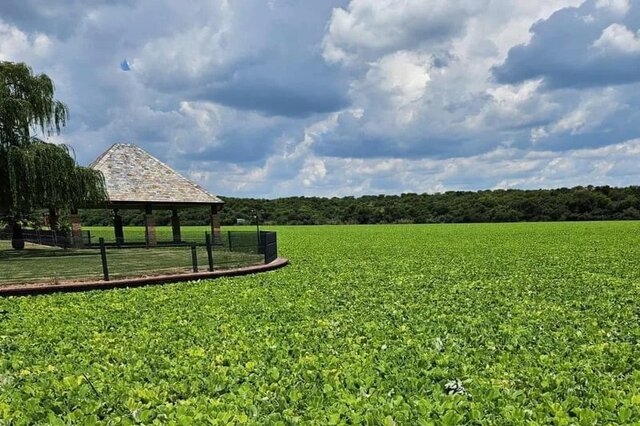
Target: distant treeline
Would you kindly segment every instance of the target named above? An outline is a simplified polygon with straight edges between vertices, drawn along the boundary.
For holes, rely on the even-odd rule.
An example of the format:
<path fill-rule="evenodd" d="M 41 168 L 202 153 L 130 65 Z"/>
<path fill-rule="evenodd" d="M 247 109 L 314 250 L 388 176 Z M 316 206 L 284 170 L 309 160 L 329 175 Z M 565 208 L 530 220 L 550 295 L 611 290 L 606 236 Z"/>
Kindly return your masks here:
<path fill-rule="evenodd" d="M 246 223 L 254 223 L 252 211 L 259 211 L 260 223 L 297 225 L 328 224 L 438 223 L 503 222 L 530 221 L 564 221 L 640 219 L 640 186 L 632 186 L 624 188 L 588 186 L 547 190 L 489 190 L 474 192 L 453 191 L 434 194 L 423 194 L 407 193 L 399 195 L 386 195 L 332 198 L 306 197 L 290 197 L 271 200 L 221 197 L 226 203 L 221 215 L 223 225 L 235 225 L 238 219 L 244 219 Z M 198 209 L 185 209 L 180 211 L 181 223 L 185 225 L 203 225 L 208 223 L 208 208 Z M 111 212 L 96 210 L 81 211 L 84 225 L 111 225 Z M 121 210 L 125 225 L 142 225 L 144 219 L 142 210 Z M 170 225 L 171 211 L 156 211 L 156 224 L 161 225 Z"/>

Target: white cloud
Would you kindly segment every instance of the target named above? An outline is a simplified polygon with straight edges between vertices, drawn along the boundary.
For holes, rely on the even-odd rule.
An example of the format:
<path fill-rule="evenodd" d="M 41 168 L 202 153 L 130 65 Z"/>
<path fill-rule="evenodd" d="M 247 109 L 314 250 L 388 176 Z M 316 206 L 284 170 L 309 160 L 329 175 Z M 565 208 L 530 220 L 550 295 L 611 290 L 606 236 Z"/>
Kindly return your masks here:
<path fill-rule="evenodd" d="M 488 87 L 485 92 L 488 98 L 482 109 L 478 114 L 469 116 L 465 121 L 465 125 L 471 130 L 496 129 L 502 126 L 527 126 L 537 122 L 544 121 L 555 115 L 560 107 L 551 97 L 539 91 L 542 82 L 538 80 L 533 80 L 516 85 L 504 85 Z M 541 132 L 536 134 L 541 137 Z"/>
<path fill-rule="evenodd" d="M 596 7 L 600 9 L 607 9 L 618 15 L 625 15 L 629 11 L 631 6 L 628 0 L 597 0 Z"/>
<path fill-rule="evenodd" d="M 4 23 L 0 19 L 0 60 L 9 61 L 17 61 L 46 56 L 52 48 L 53 42 L 47 35 L 41 33 L 29 34 L 22 31 L 17 27 Z"/>
<path fill-rule="evenodd" d="M 595 149 L 572 150 L 561 154 L 548 152 L 531 153 L 526 156 L 530 158 L 538 158 L 541 163 L 530 174 L 523 176 L 506 177 L 495 185 L 499 188 L 552 188 L 564 186 L 574 186 L 591 184 L 600 185 L 623 186 L 630 179 L 638 179 L 640 174 L 634 164 L 640 161 L 640 138 L 622 143 Z"/>
<path fill-rule="evenodd" d="M 581 134 L 599 127 L 607 118 L 614 114 L 624 106 L 619 103 L 617 93 L 613 88 L 595 91 L 589 96 L 585 96 L 577 106 L 576 108 L 570 111 L 563 116 L 556 122 L 548 128 L 549 133 L 554 133 L 569 132 L 572 134 Z"/>
<path fill-rule="evenodd" d="M 532 142 L 535 144 L 538 140 L 546 138 L 548 135 L 548 133 L 544 127 L 537 127 L 531 129 L 531 135 L 530 137 Z"/>
<path fill-rule="evenodd" d="M 232 47 L 233 41 L 230 37 L 231 21 L 234 15 L 226 3 L 222 3 L 207 25 L 189 26 L 161 37 L 150 39 L 133 59 L 133 65 L 145 80 L 162 86 L 181 85 L 186 81 L 223 74 L 229 72 L 229 66 L 243 57 L 247 53 L 238 46 Z"/>
<path fill-rule="evenodd" d="M 398 102 L 402 105 L 421 99 L 428 83 L 431 79 L 428 72 L 430 65 L 424 55 L 417 54 L 413 52 L 401 51 L 385 56 L 371 66 L 370 70 L 367 72 L 366 79 L 370 81 L 375 81 L 379 88 L 398 97 Z"/>
<path fill-rule="evenodd" d="M 309 151 L 319 133 L 330 131 L 335 123 L 323 122 L 312 125 L 317 131 L 307 130 L 305 139 L 292 154 L 282 147 L 282 151 L 273 155 L 264 166 L 241 166 L 218 163 L 207 167 L 217 172 L 212 172 L 201 182 L 219 193 L 251 194 L 257 191 L 264 197 L 277 197 L 291 195 L 304 195 L 335 196 L 409 192 L 440 192 L 450 190 L 472 190 L 482 188 L 547 188 L 593 184 L 620 186 L 640 178 L 637 164 L 640 159 L 640 138 L 600 148 L 576 149 L 561 151 L 531 151 L 526 149 L 499 147 L 480 155 L 439 159 L 378 159 L 342 158 L 318 156 Z"/>
<path fill-rule="evenodd" d="M 406 125 L 416 118 L 418 104 L 426 93 L 428 83 L 431 79 L 430 74 L 431 64 L 426 55 L 407 51 L 400 51 L 384 56 L 372 64 L 361 82 L 353 83 L 354 98 L 358 96 L 357 92 L 361 94 L 366 92 L 367 96 L 378 92 L 381 100 L 386 98 L 390 105 L 389 112 L 396 115 L 399 124 Z"/>
<path fill-rule="evenodd" d="M 461 0 L 454 2 L 443 0 L 435 0 L 428 2 L 417 0 L 352 0 L 346 9 L 338 8 L 334 9 L 329 24 L 327 34 L 323 42 L 323 55 L 330 62 L 348 62 L 391 51 L 413 48 L 417 45 L 437 46 L 440 42 L 447 42 L 464 28 L 467 18 L 483 8 L 488 0 Z"/>
<path fill-rule="evenodd" d="M 504 60 L 509 49 L 516 45 L 528 43 L 533 35 L 530 31 L 532 24 L 547 18 L 555 12 L 563 8 L 578 6 L 585 0 L 539 0 L 533 1 L 503 0 L 501 1 L 491 1 L 483 11 L 469 20 L 465 37 L 456 43 L 456 54 L 467 58 L 479 56 L 478 45 L 483 42 L 490 41 L 495 50 L 493 54 L 498 60 Z"/>
<path fill-rule="evenodd" d="M 192 118 L 199 129 L 208 133 L 215 133 L 220 124 L 220 120 L 217 106 L 212 104 L 204 103 L 197 103 L 185 101 L 181 101 L 179 111 L 183 114 Z"/>
<path fill-rule="evenodd" d="M 305 187 L 309 187 L 324 180 L 327 173 L 325 162 L 321 159 L 313 157 L 310 157 L 305 160 L 301 170 L 300 169 L 299 177 Z"/>
<path fill-rule="evenodd" d="M 609 26 L 603 31 L 599 39 L 594 42 L 593 47 L 607 51 L 612 50 L 615 52 L 630 54 L 640 53 L 640 31 L 635 34 L 624 25 L 615 23 Z"/>
<path fill-rule="evenodd" d="M 565 108 L 556 100 L 539 90 L 540 80 L 512 86 L 494 84 L 490 69 L 502 60 L 514 43 L 527 42 L 531 36 L 529 29 L 534 22 L 549 15 L 562 6 L 579 4 L 582 0 L 546 1 L 520 2 L 516 1 L 488 2 L 481 11 L 470 8 L 456 17 L 455 30 L 444 39 L 425 38 L 422 42 L 407 43 L 400 41 L 411 32 L 412 25 L 397 25 L 396 38 L 368 39 L 367 34 L 384 34 L 390 21 L 426 13 L 438 16 L 438 6 L 432 11 L 421 11 L 429 6 L 423 2 L 398 2 L 392 15 L 384 15 L 385 2 L 352 1 L 347 8 L 334 10 L 323 44 L 325 57 L 337 46 L 342 47 L 339 62 L 354 75 L 350 95 L 353 105 L 363 110 L 362 119 L 358 121 L 341 120 L 334 137 L 328 136 L 318 146 L 321 153 L 347 157 L 368 150 L 379 156 L 393 151 L 402 156 L 438 154 L 451 155 L 466 151 L 471 153 L 489 149 L 496 145 L 513 143 L 513 128 L 534 125 L 551 120 Z M 466 8 L 469 4 L 463 2 L 450 6 Z M 355 35 L 350 31 L 357 28 Z"/>

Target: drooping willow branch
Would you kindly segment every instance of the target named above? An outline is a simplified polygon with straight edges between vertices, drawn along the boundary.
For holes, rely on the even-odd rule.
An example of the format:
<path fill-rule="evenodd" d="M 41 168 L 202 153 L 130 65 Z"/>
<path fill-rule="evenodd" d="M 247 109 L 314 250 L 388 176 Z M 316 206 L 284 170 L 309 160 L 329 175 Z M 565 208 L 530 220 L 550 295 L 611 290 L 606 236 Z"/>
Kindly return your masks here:
<path fill-rule="evenodd" d="M 69 118 L 69 111 L 67 106 L 54 98 L 55 87 L 53 81 L 45 74 L 34 75 L 32 69 L 25 64 L 2 61 L 0 65 L 0 146 L 13 146 L 25 143 L 31 138 L 31 130 L 39 129 L 43 135 L 58 134 Z"/>
<path fill-rule="evenodd" d="M 18 147 L 0 148 L 0 164 L 7 166 L 4 175 L 0 177 L 6 179 L 9 191 L 5 190 L 0 191 L 0 203 L 5 211 L 18 213 L 44 207 L 51 208 L 75 208 L 88 204 L 94 204 L 107 199 L 104 182 L 104 178 L 100 172 L 87 168 L 78 166 L 70 155 L 68 146 L 47 143 L 37 140 L 33 140 Z"/>
<path fill-rule="evenodd" d="M 38 208 L 50 208 L 54 209 L 75 208 L 89 204 L 96 204 L 107 199 L 103 176 L 99 172 L 78 166 L 71 155 L 67 146 L 47 143 L 31 135 L 39 131 L 44 135 L 58 134 L 69 118 L 69 111 L 66 105 L 54 98 L 55 87 L 52 80 L 46 74 L 34 74 L 31 68 L 25 64 L 0 61 L 0 216 L 16 219 Z"/>

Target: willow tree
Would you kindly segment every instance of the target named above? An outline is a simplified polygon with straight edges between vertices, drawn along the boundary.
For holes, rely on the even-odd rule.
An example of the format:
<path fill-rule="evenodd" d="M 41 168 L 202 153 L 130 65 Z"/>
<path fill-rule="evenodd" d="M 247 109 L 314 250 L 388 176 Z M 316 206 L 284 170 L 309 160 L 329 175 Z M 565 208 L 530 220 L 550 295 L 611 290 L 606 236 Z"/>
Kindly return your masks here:
<path fill-rule="evenodd" d="M 37 209 L 48 209 L 54 218 L 60 210 L 74 210 L 85 204 L 103 201 L 107 198 L 102 173 L 87 168 L 78 166 L 68 147 L 45 142 L 35 135 L 49 136 L 60 133 L 69 118 L 68 106 L 54 98 L 54 84 L 46 74 L 35 75 L 29 66 L 22 63 L 0 62 L 0 217 L 7 221 L 12 230 L 14 248 L 22 248 L 22 221 Z"/>

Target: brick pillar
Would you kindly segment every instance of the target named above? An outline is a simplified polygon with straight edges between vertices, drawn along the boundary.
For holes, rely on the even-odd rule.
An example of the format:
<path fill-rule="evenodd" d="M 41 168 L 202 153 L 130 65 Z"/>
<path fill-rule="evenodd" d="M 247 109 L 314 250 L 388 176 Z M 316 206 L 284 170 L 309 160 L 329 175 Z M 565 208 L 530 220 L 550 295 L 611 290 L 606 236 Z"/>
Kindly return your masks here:
<path fill-rule="evenodd" d="M 77 211 L 71 213 L 69 217 L 70 223 L 71 223 L 71 227 L 72 245 L 77 248 L 83 247 L 82 229 L 80 216 Z"/>
<path fill-rule="evenodd" d="M 181 235 L 180 218 L 179 218 L 177 209 L 173 209 L 172 212 L 171 222 L 172 228 L 173 242 L 176 243 L 180 243 L 181 241 Z"/>
<path fill-rule="evenodd" d="M 155 218 L 153 214 L 152 209 L 150 205 L 145 207 L 145 230 L 146 242 L 148 246 L 157 246 L 157 241 L 155 225 Z"/>
<path fill-rule="evenodd" d="M 212 239 L 214 243 L 221 243 L 220 217 L 219 212 L 223 207 L 219 205 L 211 205 L 211 231 Z"/>

